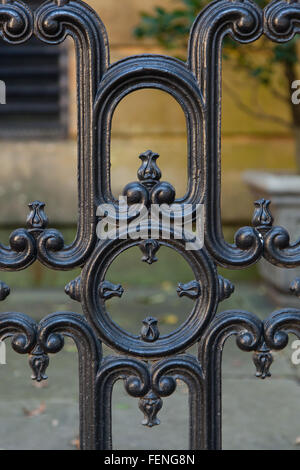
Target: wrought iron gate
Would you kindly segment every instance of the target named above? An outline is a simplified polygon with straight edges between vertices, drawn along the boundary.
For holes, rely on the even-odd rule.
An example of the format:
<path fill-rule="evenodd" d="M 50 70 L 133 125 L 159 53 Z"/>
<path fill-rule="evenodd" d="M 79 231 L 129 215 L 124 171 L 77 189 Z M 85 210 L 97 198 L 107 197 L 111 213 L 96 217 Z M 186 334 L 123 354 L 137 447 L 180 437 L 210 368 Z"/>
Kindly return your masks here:
<path fill-rule="evenodd" d="M 80 399 L 80 441 L 82 449 L 111 449 L 111 396 L 115 380 L 122 379 L 129 395 L 139 398 L 139 405 L 149 426 L 155 424 L 162 399 L 174 393 L 177 378 L 186 382 L 189 390 L 190 430 L 190 449 L 219 449 L 221 445 L 221 371 L 222 349 L 227 338 L 235 334 L 238 347 L 246 351 L 252 351 L 257 373 L 262 379 L 268 376 L 272 358 L 271 350 L 280 350 L 286 347 L 290 331 L 300 337 L 300 310 L 286 309 L 274 312 L 264 323 L 251 313 L 237 310 L 216 314 L 217 305 L 234 291 L 232 284 L 217 274 L 217 264 L 226 268 L 245 268 L 263 257 L 275 265 L 288 268 L 300 265 L 300 243 L 290 244 L 289 235 L 284 228 L 272 225 L 273 220 L 269 210 L 269 201 L 257 200 L 251 227 L 242 227 L 236 232 L 234 244 L 229 244 L 223 239 L 220 209 L 221 169 L 220 153 L 221 63 L 221 49 L 224 36 L 228 34 L 237 42 L 246 43 L 254 41 L 264 34 L 273 41 L 284 42 L 293 38 L 300 28 L 300 3 L 293 1 L 273 1 L 263 11 L 252 1 L 219 0 L 213 2 L 200 12 L 191 31 L 187 63 L 162 55 L 145 55 L 130 57 L 110 65 L 108 41 L 103 23 L 88 5 L 77 0 L 59 0 L 46 2 L 33 13 L 25 3 L 12 0 L 2 0 L 0 7 L 1 36 L 7 43 L 18 44 L 27 41 L 33 34 L 43 42 L 56 45 L 70 35 L 75 43 L 77 60 L 78 112 L 78 217 L 76 239 L 67 246 L 60 232 L 49 227 L 43 203 L 36 201 L 31 204 L 25 227 L 12 232 L 9 246 L 0 245 L 0 269 L 6 271 L 17 271 L 27 268 L 37 259 L 50 269 L 69 270 L 75 267 L 82 267 L 81 275 L 66 286 L 66 293 L 81 303 L 84 315 L 67 312 L 57 312 L 47 316 L 38 324 L 24 314 L 8 312 L 0 315 L 0 339 L 12 337 L 12 348 L 19 353 L 27 355 L 36 380 L 44 380 L 50 354 L 58 353 L 64 346 L 64 335 L 72 338 L 78 347 Z M 110 139 L 112 114 L 119 103 L 128 93 L 144 88 L 159 89 L 172 95 L 181 106 L 186 116 L 188 131 L 188 189 L 186 195 L 176 202 L 180 204 L 204 204 L 205 246 L 201 250 L 187 251 L 183 240 L 176 239 L 172 231 L 169 239 L 162 238 L 142 240 L 120 237 L 114 240 L 99 241 L 96 234 L 97 208 L 101 202 L 118 207 L 110 188 Z M 106 271 L 114 259 L 125 250 L 134 246 L 141 247 L 143 260 L 150 264 L 156 260 L 161 245 L 174 249 L 186 259 L 194 272 L 195 280 L 185 285 L 179 284 L 177 293 L 194 299 L 194 307 L 187 320 L 170 334 L 160 336 L 157 321 L 151 317 L 145 319 L 140 335 L 134 335 L 122 329 L 112 321 L 105 307 L 105 301 L 112 296 L 121 296 L 124 289 L 105 280 Z M 174 187 L 160 180 L 160 172 L 156 164 L 157 155 L 149 151 L 141 155 L 142 165 L 138 172 L 139 182 L 128 184 L 124 191 L 130 202 L 145 202 L 149 210 L 152 203 L 172 203 L 175 198 Z M 102 357 L 101 341 L 114 349 L 119 355 Z M 184 352 L 194 343 L 198 343 L 198 358 Z M 0 286 L 0 298 L 4 301 L 10 289 L 2 282 Z M 300 297 L 300 281 L 296 280 L 291 288 Z M 189 216 L 196 217 L 194 209 Z"/>

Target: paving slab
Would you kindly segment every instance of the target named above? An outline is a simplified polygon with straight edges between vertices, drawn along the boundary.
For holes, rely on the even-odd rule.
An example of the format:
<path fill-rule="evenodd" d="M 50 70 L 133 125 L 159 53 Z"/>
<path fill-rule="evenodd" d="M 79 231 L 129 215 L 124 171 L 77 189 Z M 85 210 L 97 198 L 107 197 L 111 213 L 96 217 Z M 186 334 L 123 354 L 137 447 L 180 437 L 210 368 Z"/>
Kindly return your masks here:
<path fill-rule="evenodd" d="M 71 340 L 66 340 L 65 348 L 58 354 L 51 356 L 48 371 L 49 380 L 39 388 L 30 378 L 31 372 L 28 366 L 26 357 L 17 354 L 7 345 L 7 365 L 0 365 L 0 449 L 76 449 L 78 434 L 78 406 L 77 351 Z M 299 449 L 295 443 L 300 433 L 298 405 L 300 397 L 299 370 L 290 364 L 291 347 L 277 354 L 272 368 L 272 377 L 263 381 L 254 377 L 255 370 L 250 353 L 239 351 L 232 337 L 225 346 L 223 357 L 223 448 L 228 449 Z M 142 414 L 138 407 L 138 399 L 127 396 L 122 383 L 116 383 L 113 395 L 113 428 L 115 449 L 186 449 L 188 445 L 188 395 L 186 387 L 180 384 L 173 395 L 165 399 L 163 407 L 159 414 L 162 424 L 151 429 L 141 426 Z M 154 310 L 162 319 L 162 332 L 167 332 L 185 318 L 184 303 L 176 303 L 171 294 L 152 300 L 156 290 L 143 288 L 131 292 L 124 304 L 110 303 L 115 321 L 136 331 L 144 314 Z M 54 290 L 37 292 L 27 291 L 15 293 L 2 304 L 2 311 L 21 311 L 37 319 L 57 310 L 81 311 L 81 306 L 64 295 L 63 291 Z M 253 284 L 240 284 L 236 290 L 236 295 L 221 304 L 221 309 L 240 308 L 249 310 L 263 318 L 274 310 L 274 306 L 269 302 L 261 288 Z M 105 354 L 112 353 L 105 347 Z"/>

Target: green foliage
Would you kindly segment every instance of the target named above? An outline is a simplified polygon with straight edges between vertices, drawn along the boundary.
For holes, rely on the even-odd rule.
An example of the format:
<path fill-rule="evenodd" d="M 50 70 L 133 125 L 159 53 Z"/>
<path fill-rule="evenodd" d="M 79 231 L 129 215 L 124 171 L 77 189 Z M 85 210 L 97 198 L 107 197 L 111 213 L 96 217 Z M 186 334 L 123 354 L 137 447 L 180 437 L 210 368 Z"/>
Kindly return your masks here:
<path fill-rule="evenodd" d="M 175 0 L 175 2 L 182 5 L 170 11 L 160 7 L 155 7 L 153 14 L 149 14 L 144 12 L 141 13 L 141 23 L 135 28 L 134 33 L 137 38 L 153 37 L 163 46 L 169 49 L 186 46 L 189 31 L 192 23 L 200 10 L 210 2 L 207 0 Z"/>
<path fill-rule="evenodd" d="M 156 39 L 160 45 L 168 49 L 179 49 L 186 48 L 188 40 L 188 36 L 193 22 L 200 11 L 211 2 L 208 0 L 173 0 L 176 4 L 176 8 L 170 10 L 160 7 L 156 7 L 152 14 L 141 12 L 141 21 L 134 31 L 135 36 L 140 39 L 150 37 Z M 262 64 L 258 65 L 255 55 L 255 49 L 252 45 L 242 46 L 227 37 L 224 42 L 223 53 L 224 58 L 230 60 L 240 69 L 241 67 L 262 84 L 267 86 L 270 85 L 274 76 L 274 70 L 277 63 L 292 68 L 298 61 L 296 39 L 284 44 L 275 44 L 262 38 L 261 51 L 263 47 L 265 54 L 265 59 Z M 262 8 L 266 6 L 268 2 L 264 0 L 256 0 L 256 3 Z"/>

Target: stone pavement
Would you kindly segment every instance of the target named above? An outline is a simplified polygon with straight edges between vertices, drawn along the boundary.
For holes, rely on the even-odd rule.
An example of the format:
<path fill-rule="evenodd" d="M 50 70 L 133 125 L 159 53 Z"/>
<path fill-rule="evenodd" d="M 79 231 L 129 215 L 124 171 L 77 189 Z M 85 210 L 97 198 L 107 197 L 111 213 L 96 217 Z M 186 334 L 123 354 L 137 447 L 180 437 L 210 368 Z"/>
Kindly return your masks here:
<path fill-rule="evenodd" d="M 300 399 L 299 372 L 290 362 L 291 348 L 289 344 L 285 352 L 277 353 L 271 371 L 273 376 L 265 381 L 255 378 L 251 354 L 239 351 L 233 338 L 226 344 L 223 361 L 223 449 L 298 449 L 296 442 L 300 435 L 299 408 Z M 59 354 L 51 356 L 48 371 L 49 380 L 42 387 L 31 381 L 27 358 L 18 355 L 7 346 L 7 364 L 0 366 L 1 387 L 0 392 L 0 449 L 76 449 L 78 433 L 78 414 L 77 399 L 78 391 L 76 349 L 71 341 L 66 341 L 65 348 Z M 136 399 L 127 396 L 121 383 L 117 383 L 113 395 L 113 432 L 115 449 L 186 449 L 188 444 L 188 395 L 184 385 L 179 384 L 176 393 L 165 399 L 163 407 L 159 414 L 161 425 L 150 429 L 140 425 L 142 416 Z M 174 328 L 174 324 L 182 319 L 182 305 L 167 295 L 157 298 L 148 288 L 141 288 L 129 295 L 121 310 L 115 298 L 111 305 L 110 310 L 113 318 L 121 324 L 135 331 L 141 319 L 149 311 L 157 316 L 161 313 L 162 332 Z M 13 293 L 5 302 L 5 311 L 15 310 L 26 313 L 38 319 L 56 310 L 68 310 L 80 312 L 80 305 L 68 299 L 60 290 L 34 292 L 28 291 Z M 262 287 L 256 284 L 240 283 L 236 288 L 236 294 L 221 305 L 223 310 L 238 308 L 249 310 L 263 317 L 275 309 L 266 298 Z"/>

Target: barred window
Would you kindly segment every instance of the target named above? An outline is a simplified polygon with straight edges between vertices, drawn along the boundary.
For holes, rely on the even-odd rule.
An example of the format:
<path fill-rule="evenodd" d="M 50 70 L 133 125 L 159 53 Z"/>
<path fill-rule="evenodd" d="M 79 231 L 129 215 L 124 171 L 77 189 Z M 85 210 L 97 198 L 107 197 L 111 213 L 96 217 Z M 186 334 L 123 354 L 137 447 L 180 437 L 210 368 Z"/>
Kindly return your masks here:
<path fill-rule="evenodd" d="M 67 48 L 65 44 L 57 45 L 48 45 L 33 37 L 23 45 L 10 45 L 0 40 L 0 79 L 6 83 L 6 104 L 0 106 L 0 137 L 5 138 L 19 137 L 24 138 L 63 137 L 67 135 L 68 121 L 68 63 Z M 26 1 L 33 9 L 44 2 L 35 0 Z"/>

